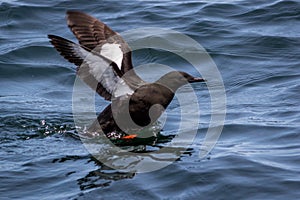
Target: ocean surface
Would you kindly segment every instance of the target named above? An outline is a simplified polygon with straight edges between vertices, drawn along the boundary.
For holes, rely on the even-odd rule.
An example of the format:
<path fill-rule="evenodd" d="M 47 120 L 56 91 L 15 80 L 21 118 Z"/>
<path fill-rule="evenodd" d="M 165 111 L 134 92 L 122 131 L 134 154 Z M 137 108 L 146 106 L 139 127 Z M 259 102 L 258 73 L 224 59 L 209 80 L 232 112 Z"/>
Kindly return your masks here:
<path fill-rule="evenodd" d="M 295 200 L 300 198 L 300 45 L 300 2 L 296 0 L 272 0 L 268 1 L 252 0 L 150 1 L 75 1 L 0 0 L 0 194 L 0 199 L 172 199 L 268 199 L 273 200 L 288 199 Z M 74 123 L 72 109 L 72 97 L 75 78 L 75 67 L 63 59 L 49 43 L 47 34 L 59 35 L 74 41 L 74 37 L 66 25 L 65 14 L 67 10 L 80 10 L 98 18 L 120 33 L 133 29 L 151 27 L 171 29 L 186 35 L 201 44 L 210 55 L 220 71 L 226 91 L 226 117 L 222 133 L 215 147 L 204 160 L 199 158 L 200 147 L 210 122 L 209 106 L 211 102 L 205 85 L 192 85 L 200 102 L 200 120 L 196 138 L 175 162 L 164 168 L 146 173 L 128 173 L 108 168 L 93 157 L 77 137 L 78 132 Z M 143 63 L 159 63 L 194 74 L 192 67 L 188 66 L 179 58 L 160 51 L 145 49 L 133 53 L 133 60 L 136 65 Z M 176 130 L 179 116 L 175 114 L 167 120 L 163 131 L 166 135 Z M 97 112 L 101 111 L 108 103 L 97 97 Z M 181 109 L 175 99 L 170 106 L 171 110 Z M 180 46 L 181 41 L 174 40 L 169 43 Z M 146 76 L 152 77 L 151 70 Z M 152 72 L 160 73 L 159 69 Z"/>

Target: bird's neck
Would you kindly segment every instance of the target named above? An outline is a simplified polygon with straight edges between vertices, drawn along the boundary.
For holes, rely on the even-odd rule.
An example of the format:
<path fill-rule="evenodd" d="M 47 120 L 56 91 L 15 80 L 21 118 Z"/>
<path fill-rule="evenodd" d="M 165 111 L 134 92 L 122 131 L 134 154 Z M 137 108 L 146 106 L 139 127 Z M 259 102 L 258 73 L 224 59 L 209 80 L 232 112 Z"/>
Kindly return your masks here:
<path fill-rule="evenodd" d="M 176 82 L 172 82 L 172 80 L 168 79 L 164 79 L 165 78 L 161 79 L 160 78 L 157 82 L 156 80 L 156 83 L 161 85 L 167 88 L 172 92 L 175 93 L 178 89 L 178 88 L 182 86 L 182 84 Z"/>

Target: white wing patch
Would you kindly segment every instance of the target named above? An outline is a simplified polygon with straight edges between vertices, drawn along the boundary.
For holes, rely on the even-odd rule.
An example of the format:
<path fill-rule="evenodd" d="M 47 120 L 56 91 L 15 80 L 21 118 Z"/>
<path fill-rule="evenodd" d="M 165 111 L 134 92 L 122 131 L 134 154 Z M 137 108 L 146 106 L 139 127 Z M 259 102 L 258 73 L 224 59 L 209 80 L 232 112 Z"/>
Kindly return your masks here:
<path fill-rule="evenodd" d="M 121 49 L 121 45 L 119 44 L 104 43 L 106 44 L 102 45 L 100 54 L 105 57 L 116 63 L 119 69 L 121 70 L 121 68 L 123 57 L 123 53 Z"/>
<path fill-rule="evenodd" d="M 112 66 L 110 66 L 110 61 L 102 57 L 91 52 L 86 51 L 86 50 L 81 47 L 76 45 L 76 47 L 74 44 L 74 49 L 80 57 L 84 58 L 85 63 L 88 65 L 89 69 L 89 73 L 94 76 L 96 80 L 102 84 L 102 85 L 112 96 L 117 97 L 125 95 L 129 95 L 133 94 L 134 91 L 127 85 L 125 81 L 116 75 L 113 70 Z"/>

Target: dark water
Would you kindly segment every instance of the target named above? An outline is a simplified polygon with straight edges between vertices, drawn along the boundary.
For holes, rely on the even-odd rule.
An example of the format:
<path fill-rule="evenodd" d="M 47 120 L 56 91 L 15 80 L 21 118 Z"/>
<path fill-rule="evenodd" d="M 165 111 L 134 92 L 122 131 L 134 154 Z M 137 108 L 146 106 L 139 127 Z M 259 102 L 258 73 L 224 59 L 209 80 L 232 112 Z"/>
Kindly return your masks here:
<path fill-rule="evenodd" d="M 0 199 L 140 199 L 300 199 L 300 194 L 300 80 L 300 2 L 296 0 L 256 1 L 222 1 L 97 1 L 10 1 L 0 2 L 0 78 L 1 82 L 0 99 Z M 62 59 L 48 42 L 47 33 L 56 34 L 74 40 L 73 36 L 66 26 L 65 13 L 67 9 L 78 9 L 97 17 L 119 32 L 148 26 L 174 29 L 191 37 L 205 47 L 212 57 L 220 70 L 225 85 L 227 97 L 227 114 L 223 132 L 216 146 L 206 159 L 200 160 L 198 156 L 200 146 L 209 122 L 209 116 L 206 111 L 207 92 L 200 86 L 196 86 L 203 110 L 197 139 L 178 161 L 161 170 L 143 174 L 124 173 L 109 169 L 95 161 L 79 140 L 73 137 L 76 133 L 72 112 L 72 93 L 75 76 L 74 66 Z M 160 62 L 172 66 L 183 67 L 173 58 L 165 58 L 163 54 L 156 53 L 149 55 L 142 52 L 136 54 L 134 58 L 135 62 Z M 177 125 L 171 119 L 166 131 L 170 130 Z M 100 110 L 106 105 L 103 100 L 99 100 Z M 177 104 L 173 103 L 171 107 L 176 109 Z"/>

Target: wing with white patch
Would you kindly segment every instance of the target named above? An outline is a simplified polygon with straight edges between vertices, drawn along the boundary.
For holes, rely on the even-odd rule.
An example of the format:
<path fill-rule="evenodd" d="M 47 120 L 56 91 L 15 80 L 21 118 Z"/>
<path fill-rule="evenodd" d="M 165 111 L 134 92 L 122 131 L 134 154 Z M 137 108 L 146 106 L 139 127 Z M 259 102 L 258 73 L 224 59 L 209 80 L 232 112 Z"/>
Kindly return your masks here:
<path fill-rule="evenodd" d="M 111 98 L 133 93 L 133 91 L 118 75 L 120 71 L 114 62 L 107 58 L 94 51 L 90 51 L 83 46 L 74 43 L 58 36 L 49 35 L 50 41 L 54 46 L 58 50 L 62 56 L 70 62 L 78 66 L 77 73 L 81 79 L 99 94 L 107 100 L 111 100 Z"/>
<path fill-rule="evenodd" d="M 76 11 L 67 11 L 67 22 L 69 27 L 79 41 L 80 44 L 90 50 L 96 51 L 107 58 L 108 58 L 115 62 L 123 74 L 132 69 L 131 50 L 128 45 L 119 34 L 115 32 L 111 29 L 105 24 L 97 19 L 84 13 Z"/>

